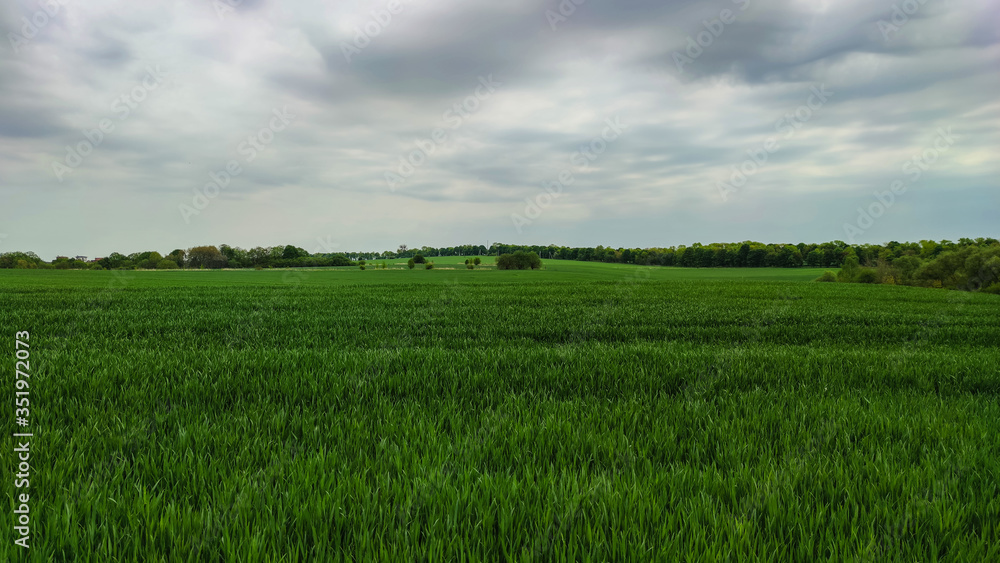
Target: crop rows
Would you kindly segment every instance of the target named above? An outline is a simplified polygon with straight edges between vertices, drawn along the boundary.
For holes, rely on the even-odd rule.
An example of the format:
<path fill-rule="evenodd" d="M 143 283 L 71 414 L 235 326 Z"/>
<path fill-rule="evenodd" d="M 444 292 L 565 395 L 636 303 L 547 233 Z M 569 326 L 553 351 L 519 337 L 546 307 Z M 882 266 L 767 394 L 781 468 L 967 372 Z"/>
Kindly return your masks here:
<path fill-rule="evenodd" d="M 524 560 L 988 560 L 1000 557 L 1000 346 L 1000 301 L 996 297 L 912 288 L 766 282 L 651 283 L 310 285 L 9 289 L 0 291 L 0 327 L 33 332 L 36 494 L 39 499 L 34 559 L 113 561 Z"/>

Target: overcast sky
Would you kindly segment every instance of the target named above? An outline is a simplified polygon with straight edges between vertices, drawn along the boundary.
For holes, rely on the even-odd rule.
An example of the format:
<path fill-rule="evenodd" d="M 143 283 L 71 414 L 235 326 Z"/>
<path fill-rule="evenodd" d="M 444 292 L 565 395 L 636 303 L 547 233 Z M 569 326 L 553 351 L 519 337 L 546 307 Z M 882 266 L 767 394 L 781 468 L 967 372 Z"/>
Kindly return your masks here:
<path fill-rule="evenodd" d="M 0 251 L 32 250 L 48 260 L 59 254 L 95 256 L 223 243 L 245 247 L 294 244 L 310 250 L 394 250 L 399 244 L 441 246 L 491 242 L 642 247 L 747 240 L 790 242 L 919 240 L 999 235 L 1000 3 L 989 0 L 706 1 L 514 0 L 495 2 L 460 0 L 106 2 L 77 0 L 6 0 L 0 12 Z"/>

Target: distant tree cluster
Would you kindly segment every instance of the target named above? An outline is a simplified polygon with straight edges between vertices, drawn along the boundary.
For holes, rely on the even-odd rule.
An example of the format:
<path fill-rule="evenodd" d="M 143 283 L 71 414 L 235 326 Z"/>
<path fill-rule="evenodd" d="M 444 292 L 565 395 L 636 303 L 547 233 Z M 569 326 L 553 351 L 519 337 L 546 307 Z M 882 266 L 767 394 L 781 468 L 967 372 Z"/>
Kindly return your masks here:
<path fill-rule="evenodd" d="M 79 269 L 108 269 L 112 270 L 131 269 L 198 269 L 318 267 L 351 266 L 358 264 L 342 254 L 311 254 L 303 249 L 291 245 L 270 247 L 256 247 L 248 250 L 223 244 L 219 246 L 199 246 L 188 249 L 176 249 L 164 256 L 154 250 L 126 255 L 115 252 L 106 257 L 87 262 L 60 256 L 50 263 L 45 262 L 33 253 L 15 252 L 0 254 L 0 268 Z"/>
<path fill-rule="evenodd" d="M 536 269 L 540 269 L 542 264 L 539 255 L 535 252 L 517 251 L 511 254 L 502 254 L 496 259 L 497 268 L 501 270 L 508 270 L 515 269 L 519 270 Z"/>
<path fill-rule="evenodd" d="M 0 268 L 7 269 L 33 269 L 41 267 L 48 266 L 42 259 L 32 252 L 9 252 L 0 254 Z"/>
<path fill-rule="evenodd" d="M 837 273 L 827 272 L 817 281 L 834 281 L 854 283 L 873 283 L 957 289 L 969 291 L 983 291 L 1000 294 L 1000 243 L 993 239 L 977 244 L 962 244 L 946 247 L 938 243 L 928 244 L 922 247 L 920 252 L 912 251 L 897 256 L 886 252 L 874 261 L 862 263 L 858 256 L 851 254 L 847 257 L 843 266 Z"/>
<path fill-rule="evenodd" d="M 409 258 L 407 265 L 412 268 L 427 263 L 427 256 L 460 256 L 513 255 L 518 252 L 535 253 L 539 258 L 647 265 L 706 268 L 713 267 L 794 267 L 843 268 L 848 258 L 854 255 L 860 268 L 879 268 L 879 264 L 895 265 L 896 259 L 911 257 L 918 259 L 921 265 L 945 253 L 956 252 L 968 247 L 983 248 L 999 244 L 994 238 L 962 239 L 957 242 L 924 240 L 911 243 L 890 242 L 882 245 L 853 245 L 840 241 L 820 243 L 768 244 L 750 241 L 643 248 L 536 246 L 494 244 L 488 247 L 481 245 L 464 245 L 436 248 L 425 246 L 415 249 L 402 244 L 396 251 L 313 254 L 292 245 L 243 249 L 227 245 L 195 247 L 187 250 L 177 249 L 164 256 L 152 251 L 127 255 L 115 253 L 92 263 L 61 257 L 48 264 L 33 253 L 15 252 L 0 254 L 0 268 L 88 268 L 92 269 L 259 268 L 358 266 L 361 260 L 378 260 Z M 905 259 L 898 264 L 899 272 L 892 274 L 894 283 L 905 283 L 912 260 Z"/>

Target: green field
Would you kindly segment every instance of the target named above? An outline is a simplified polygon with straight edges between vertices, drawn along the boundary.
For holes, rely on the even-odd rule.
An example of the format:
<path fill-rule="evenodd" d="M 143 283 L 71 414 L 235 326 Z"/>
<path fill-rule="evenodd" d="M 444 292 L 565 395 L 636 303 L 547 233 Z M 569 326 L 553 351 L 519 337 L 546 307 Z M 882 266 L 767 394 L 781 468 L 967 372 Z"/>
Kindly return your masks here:
<path fill-rule="evenodd" d="M 8 405 L 13 404 L 15 331 L 31 331 L 31 548 L 27 555 L 9 539 L 0 550 L 2 560 L 167 561 L 435 561 L 608 560 L 983 561 L 1000 559 L 1000 305 L 998 296 L 909 287 L 811 283 L 823 270 L 678 269 L 545 260 L 544 271 L 465 270 L 459 258 L 440 257 L 436 269 L 365 269 L 146 272 L 0 271 L 0 324 L 8 357 Z M 1 462 L 9 476 L 17 469 L 12 445 Z M 8 503 L 15 508 L 13 481 L 7 480 Z"/>
<path fill-rule="evenodd" d="M 493 257 L 483 257 L 484 263 L 473 271 L 465 269 L 464 261 L 467 257 L 431 257 L 436 269 L 428 270 L 419 265 L 413 270 L 408 269 L 404 260 L 371 261 L 363 272 L 357 267 L 301 269 L 231 270 L 166 270 L 104 271 L 17 270 L 0 270 L 0 288 L 53 288 L 58 287 L 129 288 L 252 285 L 285 287 L 290 286 L 333 286 L 367 284 L 477 284 L 575 282 L 689 281 L 730 280 L 773 281 L 812 281 L 823 273 L 825 269 L 807 268 L 784 269 L 772 268 L 690 268 L 642 267 L 630 265 L 551 260 L 544 261 L 544 269 L 537 271 L 497 271 L 493 265 Z M 376 269 L 372 264 L 385 262 L 387 269 Z"/>

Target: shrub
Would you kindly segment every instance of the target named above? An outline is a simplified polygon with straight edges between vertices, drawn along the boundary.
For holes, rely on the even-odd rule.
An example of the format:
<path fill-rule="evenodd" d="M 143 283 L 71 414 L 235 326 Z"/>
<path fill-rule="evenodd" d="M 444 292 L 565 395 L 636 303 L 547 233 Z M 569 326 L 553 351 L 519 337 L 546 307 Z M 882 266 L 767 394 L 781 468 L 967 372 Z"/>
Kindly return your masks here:
<path fill-rule="evenodd" d="M 878 283 L 879 279 L 878 272 L 873 268 L 863 268 L 859 270 L 855 280 L 858 283 Z"/>
<path fill-rule="evenodd" d="M 363 259 L 358 261 L 358 264 L 362 266 L 365 266 L 367 262 Z"/>
<path fill-rule="evenodd" d="M 160 270 L 169 269 L 178 269 L 179 267 L 177 263 L 172 260 L 164 259 L 159 261 L 156 265 L 156 269 L 162 269 Z"/>
<path fill-rule="evenodd" d="M 476 257 L 473 262 L 476 266 L 480 265 L 482 261 L 481 260 L 479 257 Z"/>
<path fill-rule="evenodd" d="M 815 280 L 817 282 L 837 282 L 837 276 L 833 271 L 827 270 L 820 277 Z"/>
<path fill-rule="evenodd" d="M 425 269 L 430 270 L 434 268 L 434 264 L 433 262 L 429 262 L 427 263 L 426 264 Z"/>
<path fill-rule="evenodd" d="M 407 265 L 410 270 L 414 269 L 415 265 L 415 260 L 412 258 L 411 258 L 407 261 Z"/>
<path fill-rule="evenodd" d="M 359 266 L 362 271 L 366 269 L 366 266 L 363 264 L 362 264 Z"/>
<path fill-rule="evenodd" d="M 475 268 L 476 267 L 472 264 L 468 263 L 466 264 L 467 268 L 467 269 L 471 270 Z"/>
<path fill-rule="evenodd" d="M 856 255 L 851 254 L 846 259 L 841 270 L 836 274 L 837 281 L 844 282 L 852 282 L 856 281 L 856 278 L 860 269 L 859 261 Z"/>
<path fill-rule="evenodd" d="M 412 259 L 416 264 L 422 264 L 426 263 L 426 259 L 420 254 L 416 254 Z"/>

